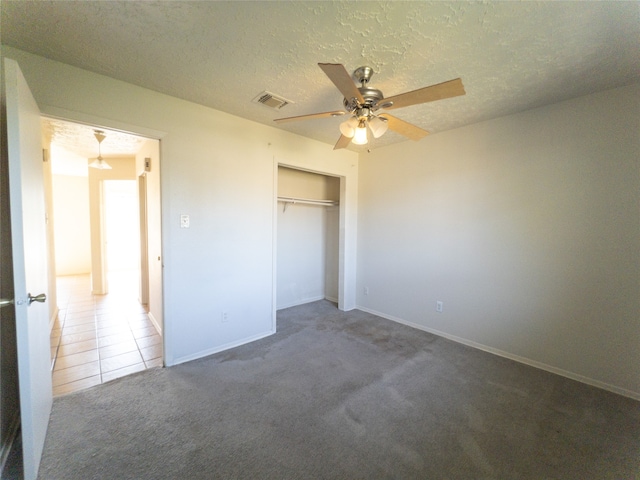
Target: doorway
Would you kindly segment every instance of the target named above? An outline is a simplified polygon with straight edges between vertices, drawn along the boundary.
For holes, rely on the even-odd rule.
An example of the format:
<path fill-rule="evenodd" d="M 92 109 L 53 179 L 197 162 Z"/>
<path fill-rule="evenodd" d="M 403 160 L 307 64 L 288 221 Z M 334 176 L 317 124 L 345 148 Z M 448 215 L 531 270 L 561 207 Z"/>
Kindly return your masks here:
<path fill-rule="evenodd" d="M 44 137 L 50 138 L 53 218 L 57 277 L 57 302 L 59 310 L 51 331 L 51 348 L 54 395 L 69 393 L 149 368 L 163 365 L 162 338 L 162 281 L 160 269 L 149 270 L 149 254 L 160 258 L 159 141 L 100 128 L 106 138 L 100 143 L 101 155 L 111 169 L 96 169 L 86 167 L 98 154 L 98 142 L 92 138 L 98 128 L 55 119 L 45 119 L 43 123 Z M 75 176 L 69 173 L 75 163 Z"/>
<path fill-rule="evenodd" d="M 138 213 L 138 188 L 135 180 L 103 180 L 104 198 L 107 271 L 109 275 L 119 272 L 133 272 L 139 277 L 141 251 L 139 235 L 140 229 L 140 219 Z"/>

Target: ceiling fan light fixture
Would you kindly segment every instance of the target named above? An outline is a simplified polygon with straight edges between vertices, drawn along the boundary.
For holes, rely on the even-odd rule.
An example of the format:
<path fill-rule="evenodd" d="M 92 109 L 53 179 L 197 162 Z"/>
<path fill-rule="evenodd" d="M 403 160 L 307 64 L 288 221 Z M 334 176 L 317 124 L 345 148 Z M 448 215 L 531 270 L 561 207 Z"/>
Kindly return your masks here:
<path fill-rule="evenodd" d="M 356 128 L 358 127 L 358 120 L 356 117 L 352 117 L 340 124 L 340 130 L 343 136 L 350 138 L 353 138 L 356 132 Z"/>
<path fill-rule="evenodd" d="M 370 117 L 368 124 L 374 137 L 374 138 L 378 138 L 382 136 L 386 132 L 388 128 L 388 122 L 386 118 L 382 117 Z"/>
<path fill-rule="evenodd" d="M 355 133 L 351 142 L 357 145 L 363 145 L 368 142 L 367 135 L 367 130 L 366 123 L 365 119 L 361 119 L 356 129 L 355 128 Z"/>

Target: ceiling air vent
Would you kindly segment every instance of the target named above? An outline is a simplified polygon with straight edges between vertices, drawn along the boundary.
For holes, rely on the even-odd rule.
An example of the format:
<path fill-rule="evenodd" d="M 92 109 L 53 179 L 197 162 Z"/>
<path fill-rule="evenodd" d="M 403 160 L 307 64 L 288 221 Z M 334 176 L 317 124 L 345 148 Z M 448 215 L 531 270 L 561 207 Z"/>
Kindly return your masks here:
<path fill-rule="evenodd" d="M 273 109 L 279 110 L 285 106 L 294 102 L 287 100 L 282 97 L 269 92 L 265 91 L 253 99 L 253 102 L 262 104 Z"/>

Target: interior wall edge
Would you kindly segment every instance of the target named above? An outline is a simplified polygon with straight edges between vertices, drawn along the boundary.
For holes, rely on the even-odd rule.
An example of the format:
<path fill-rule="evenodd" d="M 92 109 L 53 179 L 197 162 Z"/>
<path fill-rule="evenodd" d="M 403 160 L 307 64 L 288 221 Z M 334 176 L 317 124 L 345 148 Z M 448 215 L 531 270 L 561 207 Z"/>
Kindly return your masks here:
<path fill-rule="evenodd" d="M 153 324 L 160 335 L 161 336 L 163 336 L 163 333 L 162 328 L 160 324 L 153 314 L 154 313 L 148 312 L 147 315 L 149 319 Z"/>
<path fill-rule="evenodd" d="M 277 329 L 277 270 L 277 266 L 278 214 L 279 209 L 277 197 L 278 187 L 278 176 L 279 166 L 277 161 L 275 155 L 271 155 L 272 169 L 272 176 L 271 180 L 273 194 L 271 216 L 271 240 L 272 244 L 271 261 L 271 329 L 275 332 Z"/>
<path fill-rule="evenodd" d="M 390 315 L 362 306 L 357 306 L 358 310 L 378 316 L 382 318 L 414 328 L 476 349 L 545 371 L 598 388 L 623 396 L 640 401 L 640 392 L 633 391 L 576 373 L 555 367 L 544 363 L 495 348 L 477 342 L 436 330 L 426 326 L 405 320 L 396 316 Z"/>
<path fill-rule="evenodd" d="M 59 312 L 59 308 L 57 304 L 57 297 L 56 299 L 56 303 L 54 307 L 53 306 L 53 311 L 50 317 L 49 322 L 49 329 L 50 333 L 53 328 L 54 324 Z"/>

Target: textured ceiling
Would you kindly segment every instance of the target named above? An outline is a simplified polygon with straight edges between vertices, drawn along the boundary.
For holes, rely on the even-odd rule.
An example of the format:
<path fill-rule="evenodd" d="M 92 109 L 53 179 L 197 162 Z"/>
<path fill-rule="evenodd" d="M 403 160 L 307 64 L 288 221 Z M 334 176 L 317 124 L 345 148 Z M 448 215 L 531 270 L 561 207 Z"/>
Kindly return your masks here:
<path fill-rule="evenodd" d="M 272 119 L 342 109 L 342 96 L 316 63 L 343 63 L 349 72 L 362 65 L 372 66 L 376 73 L 369 84 L 390 96 L 461 76 L 467 95 L 392 111 L 395 115 L 433 133 L 610 88 L 640 81 L 640 2 L 352 2 L 309 2 L 71 1 L 2 1 L 1 42 L 10 46 L 325 142 L 333 145 L 339 136 L 340 118 L 325 118 L 275 125 Z M 295 102 L 277 111 L 251 101 L 265 89 Z M 367 149 L 406 140 L 403 136 L 390 132 L 368 144 Z"/>
<path fill-rule="evenodd" d="M 111 156 L 133 156 L 139 151 L 146 139 L 134 135 L 78 124 L 57 119 L 42 118 L 42 132 L 46 139 L 56 146 L 86 158 L 94 158 L 98 156 L 99 145 L 94 133 L 99 129 L 105 136 L 100 145 L 100 152 L 104 157 Z"/>

